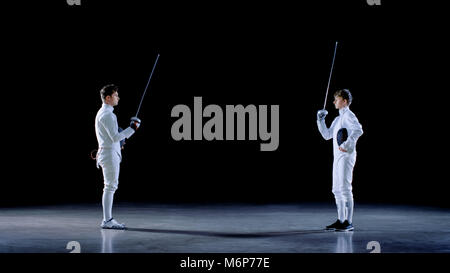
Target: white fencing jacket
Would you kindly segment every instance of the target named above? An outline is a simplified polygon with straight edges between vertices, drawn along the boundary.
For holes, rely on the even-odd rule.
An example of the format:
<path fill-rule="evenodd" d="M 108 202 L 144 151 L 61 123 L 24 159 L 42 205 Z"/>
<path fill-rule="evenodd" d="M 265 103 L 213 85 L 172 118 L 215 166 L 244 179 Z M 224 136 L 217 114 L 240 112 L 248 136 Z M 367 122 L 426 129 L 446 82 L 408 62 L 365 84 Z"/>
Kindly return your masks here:
<path fill-rule="evenodd" d="M 339 110 L 339 116 L 336 117 L 329 128 L 327 128 L 324 120 L 317 120 L 318 128 L 323 138 L 326 140 L 333 138 L 333 149 L 335 158 L 346 153 L 339 151 L 339 146 L 337 142 L 337 132 L 342 128 L 346 128 L 348 133 L 348 137 L 346 141 L 341 144 L 340 147 L 346 150 L 348 155 L 356 156 L 356 143 L 358 139 L 363 133 L 362 127 L 358 120 L 356 116 L 347 106 Z"/>
<path fill-rule="evenodd" d="M 109 150 L 116 151 L 121 158 L 121 152 L 120 141 L 133 135 L 135 131 L 130 127 L 126 128 L 126 129 L 119 133 L 118 128 L 117 117 L 113 112 L 114 108 L 107 104 L 103 103 L 96 116 L 95 121 L 95 130 L 98 143 L 99 151 L 100 154 L 103 150 Z"/>

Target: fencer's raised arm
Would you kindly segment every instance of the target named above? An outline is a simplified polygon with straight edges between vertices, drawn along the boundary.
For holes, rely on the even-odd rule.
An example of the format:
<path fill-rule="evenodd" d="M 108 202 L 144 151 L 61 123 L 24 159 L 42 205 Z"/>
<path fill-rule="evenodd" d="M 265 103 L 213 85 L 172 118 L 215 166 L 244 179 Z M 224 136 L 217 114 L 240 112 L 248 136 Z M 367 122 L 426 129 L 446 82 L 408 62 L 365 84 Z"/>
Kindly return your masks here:
<path fill-rule="evenodd" d="M 117 119 L 115 115 L 111 113 L 109 113 L 102 116 L 99 121 L 102 125 L 104 132 L 106 132 L 110 139 L 112 143 L 119 142 L 124 139 L 130 137 L 134 134 L 135 130 L 129 127 L 125 129 L 119 133 L 118 130 Z"/>
<path fill-rule="evenodd" d="M 337 118 L 335 118 L 330 127 L 331 128 L 327 128 L 326 124 L 324 119 L 319 120 L 319 118 L 317 121 L 318 129 L 322 136 L 325 140 L 329 140 L 333 138 L 333 131 L 337 121 Z"/>
<path fill-rule="evenodd" d="M 349 112 L 346 116 L 343 123 L 343 127 L 346 127 L 349 132 L 349 135 L 346 141 L 341 144 L 340 147 L 344 149 L 349 151 L 353 151 L 355 149 L 356 143 L 358 139 L 363 133 L 362 126 L 359 122 L 356 116 L 353 112 Z"/>

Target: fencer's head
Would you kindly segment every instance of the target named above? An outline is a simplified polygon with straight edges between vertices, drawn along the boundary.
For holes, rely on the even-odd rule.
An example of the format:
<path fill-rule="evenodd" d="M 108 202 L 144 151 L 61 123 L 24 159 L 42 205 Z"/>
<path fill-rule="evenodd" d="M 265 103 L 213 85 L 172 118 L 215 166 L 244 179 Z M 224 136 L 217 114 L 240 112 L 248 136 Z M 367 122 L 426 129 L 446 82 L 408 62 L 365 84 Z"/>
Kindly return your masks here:
<path fill-rule="evenodd" d="M 334 93 L 334 97 L 335 99 L 333 103 L 335 104 L 336 109 L 341 109 L 350 105 L 352 101 L 352 96 L 349 90 L 347 89 L 343 89 L 339 90 Z"/>
<path fill-rule="evenodd" d="M 119 99 L 120 99 L 118 93 L 118 86 L 117 86 L 113 84 L 111 84 L 104 86 L 100 91 L 101 99 L 103 103 L 113 106 L 113 107 L 118 105 Z"/>

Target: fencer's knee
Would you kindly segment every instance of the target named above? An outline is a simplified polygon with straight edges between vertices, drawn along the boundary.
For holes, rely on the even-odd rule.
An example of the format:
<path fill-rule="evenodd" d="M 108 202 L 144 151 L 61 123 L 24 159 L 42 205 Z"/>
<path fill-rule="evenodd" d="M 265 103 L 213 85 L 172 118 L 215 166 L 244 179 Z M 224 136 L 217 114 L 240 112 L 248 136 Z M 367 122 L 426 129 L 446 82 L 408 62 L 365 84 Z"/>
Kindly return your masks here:
<path fill-rule="evenodd" d="M 341 197 L 342 195 L 340 190 L 336 188 L 333 188 L 332 190 L 333 196 L 334 194 L 335 199 L 341 199 Z"/>
<path fill-rule="evenodd" d="M 344 199 L 340 191 L 333 191 L 334 196 L 336 203 L 341 202 L 339 201 L 344 201 Z"/>
<path fill-rule="evenodd" d="M 115 193 L 115 191 L 116 191 L 118 187 L 117 185 L 105 184 L 103 190 L 105 192 L 110 192 Z"/>
<path fill-rule="evenodd" d="M 342 197 L 346 202 L 353 201 L 353 196 L 352 191 L 342 191 Z"/>

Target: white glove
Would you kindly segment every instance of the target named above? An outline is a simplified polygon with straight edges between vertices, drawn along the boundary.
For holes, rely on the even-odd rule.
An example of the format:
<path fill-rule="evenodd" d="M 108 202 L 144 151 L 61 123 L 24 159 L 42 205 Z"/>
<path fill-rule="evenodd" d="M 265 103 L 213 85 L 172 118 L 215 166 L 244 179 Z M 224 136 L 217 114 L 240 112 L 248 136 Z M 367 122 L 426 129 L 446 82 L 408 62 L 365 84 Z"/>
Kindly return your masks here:
<path fill-rule="evenodd" d="M 136 117 L 133 117 L 131 118 L 130 127 L 136 131 L 139 128 L 141 121 L 140 119 Z"/>
<path fill-rule="evenodd" d="M 327 114 L 328 114 L 327 110 L 323 109 L 324 110 L 319 110 L 317 113 L 317 118 L 319 121 L 324 120 Z"/>

